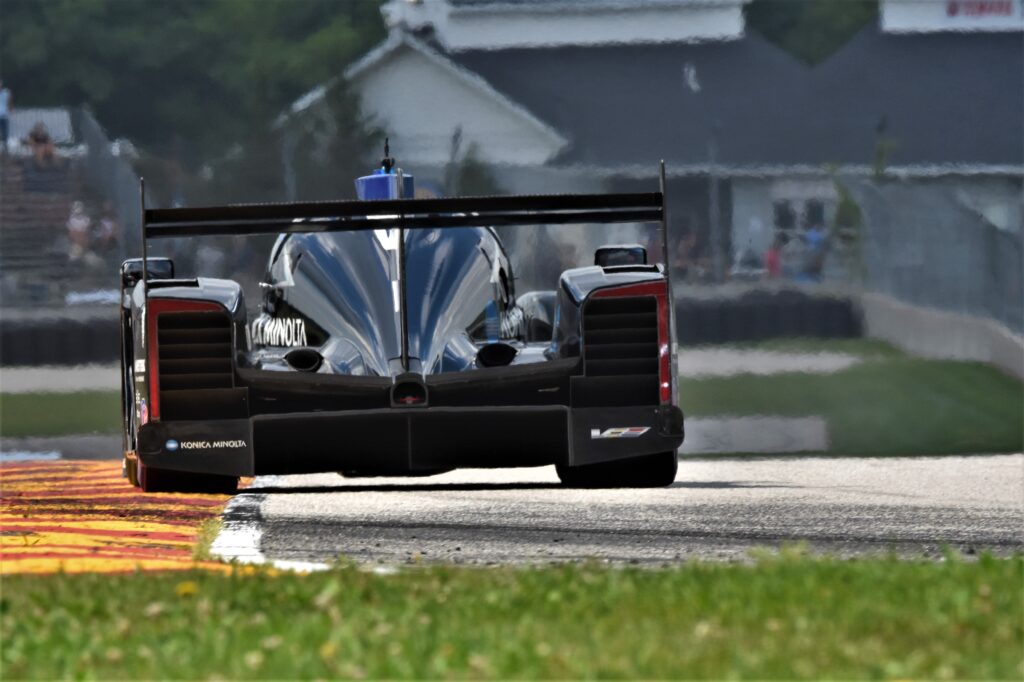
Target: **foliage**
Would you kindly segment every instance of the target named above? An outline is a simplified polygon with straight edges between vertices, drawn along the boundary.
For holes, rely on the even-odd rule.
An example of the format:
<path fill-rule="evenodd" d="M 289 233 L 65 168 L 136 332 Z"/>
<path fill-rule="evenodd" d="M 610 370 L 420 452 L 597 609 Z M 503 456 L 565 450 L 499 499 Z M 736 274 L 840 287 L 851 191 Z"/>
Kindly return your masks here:
<path fill-rule="evenodd" d="M 159 679 L 512 678 L 712 678 L 839 678 L 1020 679 L 1022 629 L 1020 587 L 1024 574 L 1022 559 L 928 562 L 879 558 L 848 561 L 809 558 L 792 550 L 751 564 L 690 564 L 664 570 L 605 568 L 592 564 L 531 568 L 466 569 L 440 566 L 381 576 L 347 565 L 311 576 L 239 569 L 230 575 L 200 572 L 112 575 L 5 576 L 0 610 L 1 662 L 5 678 Z"/>
<path fill-rule="evenodd" d="M 472 141 L 463 152 L 462 128 L 458 126 L 452 135 L 449 159 L 445 172 L 443 192 L 448 196 L 491 196 L 503 193 L 489 165 L 481 160 L 479 146 Z"/>
<path fill-rule="evenodd" d="M 149 155 L 151 176 L 169 179 L 164 192 L 172 193 L 193 182 L 195 171 L 212 162 L 222 181 L 208 186 L 210 192 L 250 186 L 248 199 L 266 200 L 268 191 L 280 192 L 280 153 L 270 125 L 291 101 L 312 87 L 339 74 L 349 62 L 382 37 L 383 29 L 377 2 L 370 0 L 260 0 L 47 0 L 3 0 L 0 27 L 0 55 L 5 83 L 13 90 L 15 107 L 88 104 L 112 136 L 129 137 Z"/>
<path fill-rule="evenodd" d="M 491 196 L 504 193 L 502 187 L 498 183 L 489 165 L 480 159 L 478 146 L 474 143 L 469 146 L 465 155 L 455 167 L 451 175 L 452 179 L 450 195 L 457 196 Z"/>
<path fill-rule="evenodd" d="M 798 59 L 812 65 L 822 62 L 849 40 L 853 35 L 872 22 L 878 19 L 878 0 L 755 0 L 744 8 L 747 27 L 760 33 Z"/>
<path fill-rule="evenodd" d="M 861 284 L 867 276 L 863 256 L 863 219 L 860 207 L 846 183 L 839 176 L 834 168 L 829 171 L 838 198 L 836 206 L 834 221 L 830 234 L 831 248 L 833 254 L 846 270 L 849 284 Z"/>
<path fill-rule="evenodd" d="M 333 80 L 321 100 L 302 117 L 292 117 L 284 124 L 285 128 L 282 134 L 291 136 L 290 142 L 294 145 L 294 171 L 296 179 L 296 199 L 315 200 L 337 198 L 355 198 L 353 179 L 366 174 L 372 168 L 368 164 L 382 158 L 384 133 L 373 128 L 360 111 L 357 99 L 342 79 Z"/>
<path fill-rule="evenodd" d="M 93 390 L 64 393 L 44 393 L 0 394 L 0 436 L 7 438 L 15 437 L 71 435 L 97 432 L 114 434 L 120 431 L 120 395 L 115 391 Z"/>
<path fill-rule="evenodd" d="M 983 363 L 931 360 L 910 357 L 891 350 L 878 352 L 875 344 L 858 341 L 825 342 L 816 340 L 790 347 L 793 351 L 810 353 L 831 350 L 860 354 L 862 362 L 848 369 L 830 374 L 791 373 L 762 376 L 743 374 L 727 377 L 680 379 L 680 403 L 687 416 L 748 415 L 823 416 L 828 424 L 831 455 L 927 455 L 1014 452 L 1024 450 L 1024 428 L 1019 417 L 1024 411 L 1024 393 L 1020 382 Z M 760 347 L 786 350 L 786 344 L 774 343 Z"/>
<path fill-rule="evenodd" d="M 853 197 L 852 194 L 844 182 L 833 174 L 833 182 L 838 198 L 835 215 L 835 223 L 837 228 L 844 228 L 859 231 L 862 226 L 862 213 L 859 206 Z"/>

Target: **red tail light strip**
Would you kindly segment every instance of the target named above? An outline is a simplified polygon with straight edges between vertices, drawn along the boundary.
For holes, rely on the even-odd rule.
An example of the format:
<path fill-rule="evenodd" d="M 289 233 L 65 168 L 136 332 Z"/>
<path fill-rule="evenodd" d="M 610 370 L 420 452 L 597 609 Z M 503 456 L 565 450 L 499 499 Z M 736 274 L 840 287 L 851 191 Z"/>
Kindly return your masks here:
<path fill-rule="evenodd" d="M 655 296 L 657 301 L 659 348 L 659 395 L 661 404 L 675 404 L 675 399 L 672 388 L 671 365 L 671 342 L 669 330 L 669 313 L 667 289 L 665 281 L 660 280 L 622 286 L 605 288 L 593 292 L 591 296 L 595 298 L 609 298 L 633 296 Z"/>
<path fill-rule="evenodd" d="M 149 298 L 146 310 L 146 336 L 144 343 L 146 349 L 148 374 L 147 378 L 149 405 L 147 410 L 143 412 L 143 423 L 159 420 L 159 364 L 157 318 L 161 314 L 167 312 L 221 312 L 225 310 L 223 306 L 214 302 L 179 299 L 159 299 Z"/>

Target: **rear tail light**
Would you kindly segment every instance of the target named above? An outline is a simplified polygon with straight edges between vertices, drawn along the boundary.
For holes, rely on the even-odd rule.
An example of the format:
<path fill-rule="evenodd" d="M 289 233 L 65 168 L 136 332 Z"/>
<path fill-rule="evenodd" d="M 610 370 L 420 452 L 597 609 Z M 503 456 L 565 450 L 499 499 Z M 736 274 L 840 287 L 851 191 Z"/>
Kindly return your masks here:
<path fill-rule="evenodd" d="M 659 401 L 662 405 L 675 404 L 677 400 L 675 387 L 676 381 L 673 372 L 675 363 L 673 341 L 673 322 L 670 309 L 666 280 L 652 281 L 600 289 L 591 294 L 591 299 L 598 299 L 652 296 L 656 301 L 658 343 L 657 344 Z"/>

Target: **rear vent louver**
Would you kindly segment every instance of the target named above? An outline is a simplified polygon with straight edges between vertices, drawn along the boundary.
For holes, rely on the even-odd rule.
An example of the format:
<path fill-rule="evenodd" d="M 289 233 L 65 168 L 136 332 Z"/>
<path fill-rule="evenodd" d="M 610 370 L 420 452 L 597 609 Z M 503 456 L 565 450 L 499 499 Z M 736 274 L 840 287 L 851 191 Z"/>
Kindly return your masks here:
<path fill-rule="evenodd" d="M 658 327 L 656 298 L 648 296 L 637 297 L 593 299 L 585 306 L 583 318 L 584 326 L 584 349 L 585 371 L 587 376 L 649 375 L 657 380 L 658 371 Z"/>
<path fill-rule="evenodd" d="M 231 325 L 227 315 L 217 312 L 162 313 L 157 320 L 160 382 L 161 392 L 185 389 L 210 388 L 231 388 L 233 384 L 231 356 Z"/>
<path fill-rule="evenodd" d="M 585 395 L 577 396 L 577 404 L 614 406 L 619 405 L 658 404 L 659 363 L 657 299 L 651 295 L 634 297 L 592 298 L 583 307 L 583 358 L 587 389 Z"/>
<path fill-rule="evenodd" d="M 232 323 L 227 314 L 219 312 L 165 312 L 157 317 L 159 372 L 159 388 L 162 419 L 208 419 L 246 416 L 244 390 L 234 388 L 232 357 Z"/>

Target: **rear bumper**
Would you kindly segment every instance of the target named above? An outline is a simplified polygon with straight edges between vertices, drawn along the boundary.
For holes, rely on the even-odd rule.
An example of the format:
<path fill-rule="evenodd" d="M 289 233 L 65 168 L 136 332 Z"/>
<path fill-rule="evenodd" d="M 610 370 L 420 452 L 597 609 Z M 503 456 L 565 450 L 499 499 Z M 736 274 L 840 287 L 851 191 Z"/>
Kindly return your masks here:
<path fill-rule="evenodd" d="M 228 420 L 152 422 L 141 427 L 139 435 L 139 456 L 147 466 L 174 470 L 244 476 L 350 470 L 385 475 L 412 474 L 459 467 L 486 468 L 565 464 L 576 466 L 676 450 L 683 442 L 683 416 L 677 407 L 651 407 L 575 408 L 556 406 L 394 408 L 351 411 L 275 414 Z"/>

